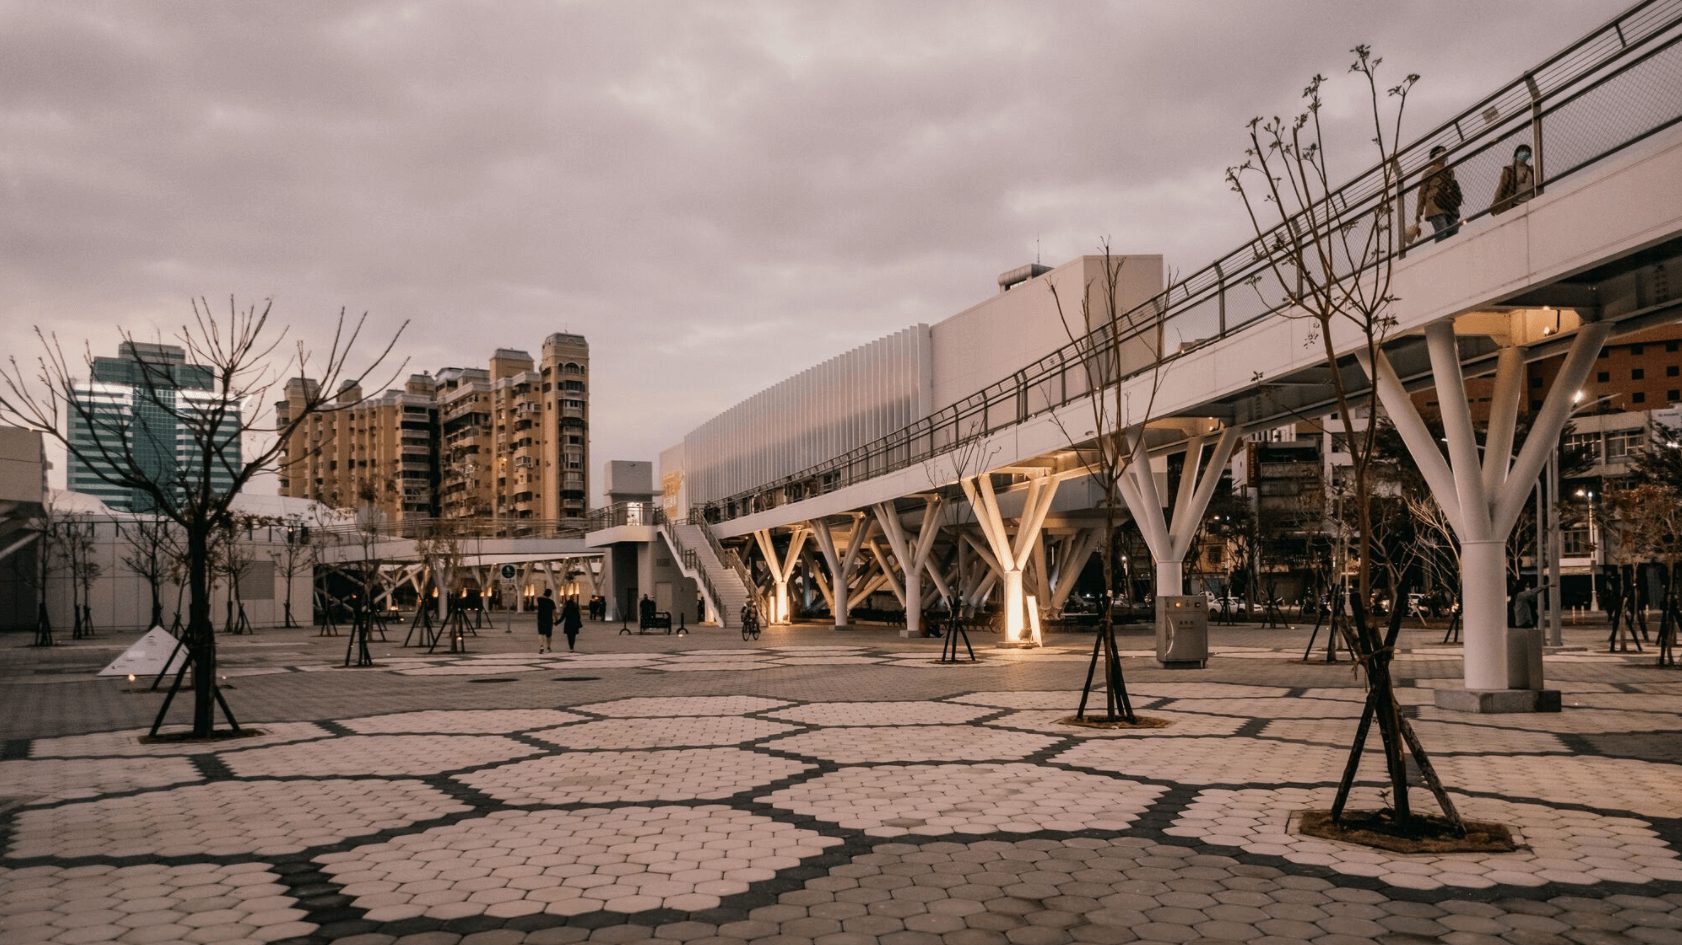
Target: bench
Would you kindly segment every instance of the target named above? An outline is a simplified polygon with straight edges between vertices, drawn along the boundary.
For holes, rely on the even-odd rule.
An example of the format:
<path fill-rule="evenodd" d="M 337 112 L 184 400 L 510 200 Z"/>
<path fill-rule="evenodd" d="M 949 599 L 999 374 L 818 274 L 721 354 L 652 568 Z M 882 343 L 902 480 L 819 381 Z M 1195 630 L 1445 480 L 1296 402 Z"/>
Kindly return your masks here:
<path fill-rule="evenodd" d="M 672 633 L 673 629 L 672 613 L 665 611 L 654 611 L 642 615 L 639 620 L 638 633 L 646 633 L 650 631 L 662 631 L 668 634 Z"/>

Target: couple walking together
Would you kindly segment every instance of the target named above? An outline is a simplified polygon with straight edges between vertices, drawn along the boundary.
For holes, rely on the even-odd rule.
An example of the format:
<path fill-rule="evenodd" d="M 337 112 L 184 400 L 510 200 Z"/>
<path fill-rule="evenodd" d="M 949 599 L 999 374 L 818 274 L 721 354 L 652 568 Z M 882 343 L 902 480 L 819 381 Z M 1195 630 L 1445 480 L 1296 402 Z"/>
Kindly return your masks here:
<path fill-rule="evenodd" d="M 538 632 L 541 638 L 539 653 L 553 652 L 551 645 L 556 608 L 552 589 L 545 589 L 542 596 L 537 602 L 537 616 Z M 569 597 L 561 607 L 561 617 L 562 629 L 566 637 L 569 651 L 574 650 L 577 637 L 583 622 L 579 606 L 575 598 Z"/>

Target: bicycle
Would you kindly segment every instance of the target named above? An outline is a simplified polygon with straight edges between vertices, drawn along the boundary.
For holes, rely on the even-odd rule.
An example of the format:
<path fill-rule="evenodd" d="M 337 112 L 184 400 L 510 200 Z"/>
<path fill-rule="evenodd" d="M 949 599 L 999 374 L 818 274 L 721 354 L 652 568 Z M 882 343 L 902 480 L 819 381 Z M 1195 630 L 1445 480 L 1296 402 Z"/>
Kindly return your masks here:
<path fill-rule="evenodd" d="M 759 640 L 761 631 L 757 609 L 750 603 L 743 606 L 741 613 L 742 637 L 743 641 L 754 640 Z"/>

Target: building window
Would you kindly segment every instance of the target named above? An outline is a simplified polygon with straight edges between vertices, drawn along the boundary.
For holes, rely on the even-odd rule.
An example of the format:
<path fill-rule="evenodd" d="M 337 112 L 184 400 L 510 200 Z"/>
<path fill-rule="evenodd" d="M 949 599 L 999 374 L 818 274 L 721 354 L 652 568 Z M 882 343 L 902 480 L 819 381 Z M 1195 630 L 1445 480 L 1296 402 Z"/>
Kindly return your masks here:
<path fill-rule="evenodd" d="M 1673 340 L 1665 342 L 1665 351 L 1674 353 L 1682 349 L 1682 342 Z"/>
<path fill-rule="evenodd" d="M 1543 378 L 1536 376 L 1530 378 L 1529 387 L 1536 388 L 1543 386 Z"/>
<path fill-rule="evenodd" d="M 1674 403 L 1682 399 L 1682 392 L 1677 389 L 1671 389 L 1667 391 L 1667 402 Z"/>
<path fill-rule="evenodd" d="M 1682 366 L 1672 364 L 1666 367 L 1666 377 L 1675 377 L 1682 373 Z"/>
<path fill-rule="evenodd" d="M 1631 376 L 1632 380 L 1640 380 L 1644 379 L 1644 368 L 1634 368 L 1631 372 Z"/>
<path fill-rule="evenodd" d="M 1629 353 L 1633 356 L 1641 356 L 1644 352 L 1644 346 L 1639 344 L 1630 346 Z"/>
<path fill-rule="evenodd" d="M 1610 381 L 1610 374 L 1606 371 L 1597 372 L 1597 382 L 1606 383 Z"/>
<path fill-rule="evenodd" d="M 1646 440 L 1646 431 L 1641 429 L 1608 432 L 1605 439 L 1606 451 L 1606 461 L 1611 462 L 1620 462 L 1625 460 L 1632 454 L 1639 452 L 1645 448 Z"/>
<path fill-rule="evenodd" d="M 1566 437 L 1564 445 L 1567 450 L 1575 452 L 1579 451 L 1586 452 L 1596 465 L 1602 461 L 1601 452 L 1601 439 L 1599 433 L 1589 433 L 1574 433 Z"/>
<path fill-rule="evenodd" d="M 1632 403 L 1640 404 L 1645 402 L 1645 393 L 1639 391 L 1632 394 L 1631 399 Z"/>

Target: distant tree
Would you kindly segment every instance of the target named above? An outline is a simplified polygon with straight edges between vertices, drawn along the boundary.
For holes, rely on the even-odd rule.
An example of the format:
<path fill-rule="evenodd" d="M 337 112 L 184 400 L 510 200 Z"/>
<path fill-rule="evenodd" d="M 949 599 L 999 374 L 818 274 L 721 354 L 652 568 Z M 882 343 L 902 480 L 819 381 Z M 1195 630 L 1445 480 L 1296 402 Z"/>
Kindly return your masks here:
<path fill-rule="evenodd" d="M 1145 437 L 1162 379 L 1162 313 L 1155 305 L 1125 308 L 1121 299 L 1121 274 L 1126 258 L 1114 256 L 1107 241 L 1102 244 L 1104 268 L 1099 283 L 1084 285 L 1078 304 L 1065 302 L 1053 282 L 1049 284 L 1055 306 L 1089 392 L 1084 420 L 1062 428 L 1062 435 L 1083 457 L 1092 480 L 1099 488 L 1104 517 L 1102 555 L 1104 596 L 1098 633 L 1076 717 L 1083 719 L 1096 682 L 1103 682 L 1107 706 L 1101 721 L 1137 721 L 1126 692 L 1115 635 L 1113 597 L 1116 585 L 1117 529 L 1124 509 L 1122 477 L 1145 455 Z M 1134 405 L 1126 381 L 1141 369 L 1149 372 L 1150 385 L 1141 403 Z"/>
<path fill-rule="evenodd" d="M 216 731 L 214 715 L 218 701 L 214 624 L 211 616 L 212 544 L 215 531 L 229 521 L 233 499 L 258 472 L 274 466 L 291 434 L 313 414 L 328 409 L 341 380 L 363 381 L 389 357 L 401 328 L 360 374 L 347 367 L 367 316 L 348 322 L 341 311 L 330 348 L 318 367 L 302 342 L 279 366 L 271 362 L 287 332 L 268 330 L 272 303 L 240 309 L 231 298 L 227 317 L 215 317 L 206 301 L 193 300 L 192 319 L 177 330 L 173 340 L 186 349 L 188 362 L 205 366 L 211 387 L 192 398 L 175 398 L 176 383 L 167 364 L 138 360 L 138 397 L 163 414 L 163 427 L 108 411 L 79 385 L 75 366 L 55 336 L 36 329 L 42 352 L 27 372 L 13 356 L 0 371 L 0 419 L 51 436 L 108 484 L 136 492 L 149 507 L 180 529 L 185 551 L 190 613 L 184 635 L 193 672 L 193 737 L 208 738 Z M 271 389 L 284 378 L 318 376 L 319 385 L 273 424 L 273 435 L 241 452 L 246 431 L 264 429 L 258 417 L 271 401 Z M 160 473 L 149 454 L 163 445 L 164 432 L 185 441 L 187 459 Z M 72 441 L 68 433 L 71 423 L 84 425 L 93 436 Z M 83 361 L 91 375 L 93 356 L 84 346 Z M 137 336 L 123 329 L 122 339 L 133 344 Z"/>
<path fill-rule="evenodd" d="M 124 542 L 124 550 L 119 551 L 121 563 L 147 583 L 150 595 L 149 629 L 163 626 L 162 590 L 172 573 L 174 536 L 168 519 L 142 515 L 118 523 L 118 533 Z"/>

